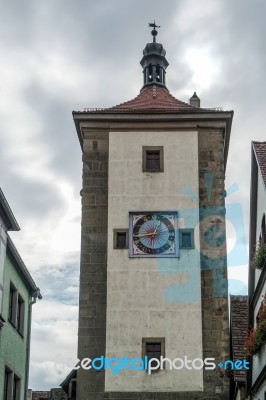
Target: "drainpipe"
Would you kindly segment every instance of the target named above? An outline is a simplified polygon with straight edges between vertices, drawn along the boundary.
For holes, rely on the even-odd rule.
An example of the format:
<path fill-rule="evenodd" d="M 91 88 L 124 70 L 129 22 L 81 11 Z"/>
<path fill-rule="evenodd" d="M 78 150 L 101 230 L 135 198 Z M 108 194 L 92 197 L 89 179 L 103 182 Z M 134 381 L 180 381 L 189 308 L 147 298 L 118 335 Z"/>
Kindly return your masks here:
<path fill-rule="evenodd" d="M 31 301 L 29 305 L 28 316 L 27 337 L 26 354 L 26 365 L 25 384 L 25 389 L 24 400 L 28 400 L 28 392 L 29 374 L 29 370 L 30 350 L 31 330 L 32 307 L 32 305 L 36 303 L 37 297 L 40 301 L 42 298 L 42 296 L 38 287 L 32 294 L 33 300 Z"/>

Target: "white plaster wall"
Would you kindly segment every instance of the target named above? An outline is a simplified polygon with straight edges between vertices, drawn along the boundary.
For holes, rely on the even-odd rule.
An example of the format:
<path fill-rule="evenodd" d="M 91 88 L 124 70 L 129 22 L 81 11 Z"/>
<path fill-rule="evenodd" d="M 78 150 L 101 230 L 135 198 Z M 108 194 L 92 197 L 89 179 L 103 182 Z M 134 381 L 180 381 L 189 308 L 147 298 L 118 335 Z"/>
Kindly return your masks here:
<path fill-rule="evenodd" d="M 256 239 L 259 240 L 261 229 L 261 223 L 263 215 L 266 211 L 266 194 L 264 185 L 260 173 L 258 175 L 258 184 L 257 207 L 257 224 Z M 266 345 L 264 345 L 257 357 L 253 357 L 253 371 L 252 378 L 253 384 L 266 364 Z M 261 303 L 262 297 L 266 292 L 266 283 L 265 283 L 260 295 L 259 299 L 256 305 L 254 316 L 254 321 L 256 321 L 256 316 Z M 255 277 L 256 279 L 255 284 L 257 284 L 261 273 L 261 271 L 257 270 L 255 272 Z"/>
<path fill-rule="evenodd" d="M 181 252 L 180 258 L 148 258 L 128 258 L 128 250 L 113 250 L 113 228 L 129 228 L 129 211 L 171 211 L 192 208 L 189 229 L 198 224 L 198 203 L 182 193 L 183 186 L 188 186 L 194 194 L 198 194 L 198 139 L 197 132 L 111 132 L 109 146 L 108 244 L 107 291 L 107 325 L 106 356 L 119 358 L 125 356 L 129 358 L 142 357 L 142 338 L 153 337 L 165 337 L 166 357 L 173 358 L 186 356 L 192 358 L 202 357 L 202 338 L 200 284 L 200 260 L 198 250 L 187 250 Z M 204 389 L 202 371 L 175 370 L 171 371 L 166 369 L 150 376 L 144 371 L 123 371 L 113 376 L 110 371 L 106 370 L 105 391 L 191 391 Z M 187 270 L 197 277 L 195 286 L 196 300 L 183 302 L 177 301 L 167 301 L 164 292 L 168 286 L 176 284 L 185 284 L 188 278 Z M 142 146 L 164 146 L 164 173 L 142 173 Z"/>

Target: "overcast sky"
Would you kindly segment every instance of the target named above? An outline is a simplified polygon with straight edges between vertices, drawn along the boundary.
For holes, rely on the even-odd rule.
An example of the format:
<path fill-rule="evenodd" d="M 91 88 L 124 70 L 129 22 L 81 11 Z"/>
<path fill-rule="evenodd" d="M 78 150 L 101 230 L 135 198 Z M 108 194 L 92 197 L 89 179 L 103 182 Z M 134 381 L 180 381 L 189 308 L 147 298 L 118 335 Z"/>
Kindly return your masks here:
<path fill-rule="evenodd" d="M 81 150 L 72 119 L 72 110 L 81 110 L 85 107 L 103 107 L 112 106 L 135 97 L 142 87 L 142 72 L 140 64 L 143 48 L 152 39 L 147 24 L 155 19 L 161 26 L 157 40 L 165 46 L 169 65 L 167 72 L 167 85 L 171 93 L 180 100 L 187 101 L 195 90 L 200 97 L 202 107 L 219 107 L 235 111 L 226 177 L 226 187 L 238 184 L 238 190 L 228 196 L 228 203 L 238 203 L 243 211 L 246 232 L 241 237 L 244 247 L 248 241 L 250 160 L 251 140 L 266 140 L 264 122 L 266 105 L 265 84 L 266 59 L 265 28 L 266 3 L 262 0 L 146 0 L 142 1 L 114 0 L 44 0 L 16 0 L 0 3 L 0 58 L 0 185 L 22 229 L 11 235 L 24 261 L 42 292 L 44 298 L 33 307 L 30 388 L 42 390 L 58 386 L 76 362 L 80 224 Z M 231 282 L 230 291 L 235 294 L 244 293 L 247 280 L 246 267 L 233 262 L 230 271 Z M 232 248 L 236 240 L 235 229 L 231 227 L 228 244 Z M 241 232 L 241 217 L 238 222 Z"/>

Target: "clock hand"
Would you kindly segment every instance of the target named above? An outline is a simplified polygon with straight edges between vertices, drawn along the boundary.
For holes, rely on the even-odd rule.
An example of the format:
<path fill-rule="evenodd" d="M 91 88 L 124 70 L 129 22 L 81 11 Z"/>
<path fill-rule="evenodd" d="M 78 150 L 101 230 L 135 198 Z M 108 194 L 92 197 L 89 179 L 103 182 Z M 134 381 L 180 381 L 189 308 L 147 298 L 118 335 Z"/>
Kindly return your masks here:
<path fill-rule="evenodd" d="M 140 234 L 133 234 L 134 237 L 138 237 L 149 236 L 154 236 L 156 233 L 161 222 L 162 221 L 158 221 L 155 228 L 155 231 L 151 233 L 148 233 L 144 234 L 146 233 Z"/>
<path fill-rule="evenodd" d="M 153 233 L 149 233 L 145 234 L 133 234 L 134 237 L 140 237 L 147 236 L 151 236 L 155 234 Z"/>
<path fill-rule="evenodd" d="M 156 225 L 155 230 L 153 234 L 155 235 L 159 226 L 161 222 L 162 221 L 158 221 Z"/>

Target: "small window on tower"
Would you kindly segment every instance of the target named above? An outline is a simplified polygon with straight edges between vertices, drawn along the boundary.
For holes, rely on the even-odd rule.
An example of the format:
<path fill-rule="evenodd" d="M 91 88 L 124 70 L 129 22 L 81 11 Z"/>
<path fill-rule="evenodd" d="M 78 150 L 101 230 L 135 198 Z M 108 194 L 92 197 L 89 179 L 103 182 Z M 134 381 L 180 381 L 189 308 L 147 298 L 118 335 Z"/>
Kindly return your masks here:
<path fill-rule="evenodd" d="M 128 229 L 114 229 L 114 249 L 127 249 L 128 247 Z"/>
<path fill-rule="evenodd" d="M 158 64 L 156 67 L 156 81 L 159 82 L 161 81 L 160 76 L 160 68 Z"/>
<path fill-rule="evenodd" d="M 180 248 L 183 249 L 193 249 L 194 247 L 194 233 L 193 229 L 180 229 Z"/>
<path fill-rule="evenodd" d="M 149 76 L 149 82 L 152 82 L 153 78 L 152 64 L 151 65 L 150 63 L 148 72 Z"/>
<path fill-rule="evenodd" d="M 146 147 L 143 147 L 143 172 L 163 172 L 163 148 L 162 146 L 158 147 L 154 146 L 148 147 L 144 146 Z"/>
<path fill-rule="evenodd" d="M 146 355 L 149 359 L 155 359 L 160 360 L 160 356 L 165 357 L 165 339 L 163 338 L 143 338 L 142 341 L 142 357 L 143 359 Z M 155 360 L 151 362 L 151 366 L 155 368 L 157 368 L 152 371 L 154 372 L 159 371 L 160 367 L 156 361 L 157 360 Z"/>

